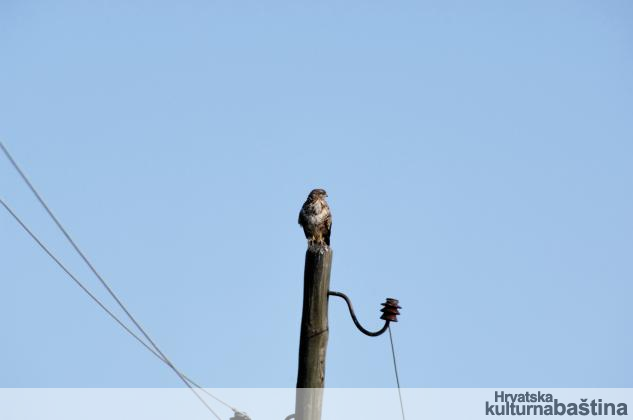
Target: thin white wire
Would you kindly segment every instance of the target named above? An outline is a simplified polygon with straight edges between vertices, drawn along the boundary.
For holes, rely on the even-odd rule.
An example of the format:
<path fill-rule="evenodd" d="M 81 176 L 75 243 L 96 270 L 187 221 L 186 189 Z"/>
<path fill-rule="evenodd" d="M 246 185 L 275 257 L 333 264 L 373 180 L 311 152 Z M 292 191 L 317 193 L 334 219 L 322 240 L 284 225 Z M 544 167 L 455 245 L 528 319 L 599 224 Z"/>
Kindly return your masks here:
<path fill-rule="evenodd" d="M 396 355 L 394 345 L 392 333 L 390 326 L 388 328 L 391 347 L 394 368 L 397 385 L 400 404 L 402 416 L 402 419 L 405 420 L 405 413 L 404 409 L 401 389 L 398 371 L 396 359 Z"/>
<path fill-rule="evenodd" d="M 191 384 L 201 388 L 177 370 L 173 365 L 163 358 L 163 356 L 150 347 L 136 334 L 128 327 L 113 313 L 71 272 L 26 225 L 8 205 L 5 201 L 0 198 L 0 203 L 6 210 L 17 222 L 23 229 L 39 246 L 81 289 L 127 332 L 132 336 L 148 350 L 175 371 L 180 378 L 185 384 L 213 415 L 219 420 L 222 420 L 219 416 L 197 393 L 193 388 Z M 205 390 L 200 389 L 219 401 L 221 401 Z"/>
<path fill-rule="evenodd" d="M 50 217 L 77 253 L 85 263 L 122 310 L 147 340 L 153 348 L 153 350 L 117 318 L 113 318 L 149 350 L 153 353 L 175 372 L 179 377 L 190 389 L 192 384 L 217 401 L 226 406 L 235 412 L 235 408 L 220 399 L 198 385 L 179 371 L 160 349 L 145 330 L 130 312 L 90 261 L 85 254 L 79 247 L 55 215 L 7 149 L 1 141 L 0 147 L 9 161 Z M 2 201 L 3 205 L 9 212 L 49 255 L 80 285 L 82 284 L 64 268 L 58 259 L 53 256 L 48 250 L 19 219 L 15 213 Z M 82 287 L 94 300 L 96 298 L 84 287 Z M 99 305 L 111 315 L 114 315 L 101 304 Z M 199 398 L 196 392 L 192 390 Z"/>

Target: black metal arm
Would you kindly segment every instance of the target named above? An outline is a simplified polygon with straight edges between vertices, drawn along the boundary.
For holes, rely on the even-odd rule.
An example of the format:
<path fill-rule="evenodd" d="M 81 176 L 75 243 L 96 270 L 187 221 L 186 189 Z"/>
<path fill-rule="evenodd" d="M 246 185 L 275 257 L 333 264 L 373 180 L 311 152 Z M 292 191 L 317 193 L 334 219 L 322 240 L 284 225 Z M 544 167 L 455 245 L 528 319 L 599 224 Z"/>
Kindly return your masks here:
<path fill-rule="evenodd" d="M 350 314 L 355 325 L 363 334 L 372 337 L 380 336 L 382 334 L 388 329 L 390 322 L 398 322 L 396 317 L 399 313 L 397 309 L 401 308 L 398 305 L 398 301 L 394 299 L 388 298 L 386 303 L 381 304 L 385 307 L 381 311 L 384 313 L 381 319 L 385 320 L 384 326 L 379 330 L 375 332 L 371 332 L 363 327 L 358 320 L 355 314 L 350 298 L 342 292 L 331 291 L 327 292 L 329 296 L 336 296 L 344 299 L 348 306 Z"/>

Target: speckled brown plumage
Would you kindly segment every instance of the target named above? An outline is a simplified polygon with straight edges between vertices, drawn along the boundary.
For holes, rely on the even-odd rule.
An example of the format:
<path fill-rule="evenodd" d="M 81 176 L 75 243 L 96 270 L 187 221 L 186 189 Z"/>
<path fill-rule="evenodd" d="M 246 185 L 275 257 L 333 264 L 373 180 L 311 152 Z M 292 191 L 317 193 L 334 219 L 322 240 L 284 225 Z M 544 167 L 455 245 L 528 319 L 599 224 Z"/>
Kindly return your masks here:
<path fill-rule="evenodd" d="M 326 191 L 322 189 L 313 189 L 310 193 L 301 209 L 298 222 L 303 228 L 309 246 L 317 245 L 318 246 L 329 246 L 332 221 L 332 217 L 329 206 L 325 199 L 327 195 Z"/>

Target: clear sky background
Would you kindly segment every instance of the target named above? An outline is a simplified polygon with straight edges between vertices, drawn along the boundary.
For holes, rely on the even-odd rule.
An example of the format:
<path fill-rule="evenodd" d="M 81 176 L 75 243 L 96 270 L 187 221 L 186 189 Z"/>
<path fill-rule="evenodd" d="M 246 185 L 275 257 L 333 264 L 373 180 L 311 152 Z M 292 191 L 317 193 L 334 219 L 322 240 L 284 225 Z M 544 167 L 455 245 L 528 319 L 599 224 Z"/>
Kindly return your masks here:
<path fill-rule="evenodd" d="M 633 387 L 633 284 L 633 4 L 629 1 L 299 1 L 5 1 L 0 2 L 0 136 L 101 272 L 172 359 L 189 375 L 207 387 L 293 387 L 296 377 L 305 239 L 297 223 L 298 210 L 312 187 L 327 188 L 334 217 L 332 289 L 348 292 L 367 328 L 379 328 L 380 303 L 389 295 L 402 300 L 402 321 L 393 327 L 404 387 Z M 5 213 L 0 213 L 0 387 L 178 387 L 179 380 L 101 312 L 31 241 Z M 327 385 L 334 387 L 388 387 L 395 386 L 387 336 L 371 339 L 356 331 L 341 300 L 331 301 Z M 86 283 L 105 296 L 5 160 L 0 159 L 0 193 Z"/>

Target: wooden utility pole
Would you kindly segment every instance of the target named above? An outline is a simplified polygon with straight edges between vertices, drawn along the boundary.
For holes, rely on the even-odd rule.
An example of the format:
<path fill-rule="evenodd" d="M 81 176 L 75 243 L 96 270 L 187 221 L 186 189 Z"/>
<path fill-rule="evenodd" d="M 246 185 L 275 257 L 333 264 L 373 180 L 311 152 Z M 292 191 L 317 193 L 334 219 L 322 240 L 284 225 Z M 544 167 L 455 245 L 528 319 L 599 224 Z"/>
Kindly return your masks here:
<path fill-rule="evenodd" d="M 328 338 L 328 297 L 332 257 L 332 250 L 327 246 L 311 245 L 306 252 L 304 276 L 304 287 L 298 370 L 295 420 L 320 420 L 322 408 L 326 353 Z"/>

